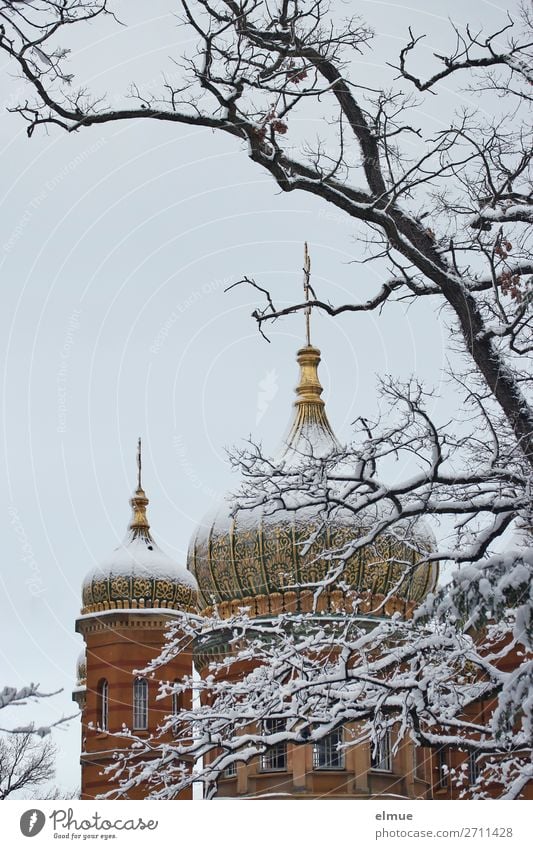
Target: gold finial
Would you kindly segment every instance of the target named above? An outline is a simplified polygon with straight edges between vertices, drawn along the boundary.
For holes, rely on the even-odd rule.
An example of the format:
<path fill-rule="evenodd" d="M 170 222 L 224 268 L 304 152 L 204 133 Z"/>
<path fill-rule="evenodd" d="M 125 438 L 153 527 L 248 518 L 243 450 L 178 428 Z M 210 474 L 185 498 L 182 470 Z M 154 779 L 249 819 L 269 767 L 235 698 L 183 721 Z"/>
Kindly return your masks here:
<path fill-rule="evenodd" d="M 321 395 L 323 390 L 318 375 L 318 366 L 320 362 L 320 350 L 308 344 L 297 352 L 297 360 L 300 367 L 300 377 L 296 390 L 295 411 L 292 423 L 285 441 L 284 458 L 293 454 L 298 457 L 307 456 L 311 453 L 316 456 L 339 448 L 339 444 L 333 432 L 325 411 L 325 405 Z"/>
<path fill-rule="evenodd" d="M 323 390 L 318 375 L 318 366 L 320 362 L 320 350 L 311 345 L 310 328 L 310 293 L 316 301 L 316 296 L 310 283 L 311 263 L 307 242 L 304 242 L 304 287 L 305 299 L 308 304 L 305 309 L 306 325 L 306 345 L 297 352 L 297 360 L 300 367 L 300 378 L 296 389 L 295 412 L 281 456 L 285 459 L 293 455 L 297 457 L 308 456 L 311 452 L 314 456 L 336 450 L 340 447 L 327 418 L 324 401 L 321 396 Z"/>
<path fill-rule="evenodd" d="M 318 377 L 318 366 L 320 362 L 320 351 L 309 344 L 297 352 L 297 360 L 300 367 L 300 378 L 296 390 L 297 399 L 294 404 L 298 406 L 313 404 L 319 407 L 324 407 L 324 402 L 320 396 L 323 390 Z"/>
<path fill-rule="evenodd" d="M 133 538 L 141 537 L 145 539 L 150 540 L 149 524 L 146 511 L 149 501 L 142 487 L 141 473 L 142 469 L 141 438 L 139 438 L 137 445 L 137 488 L 130 502 L 133 512 L 132 519 L 129 528 L 132 533 Z"/>
<path fill-rule="evenodd" d="M 311 262 L 310 259 L 307 242 L 304 242 L 304 265 L 303 269 L 304 273 L 304 283 L 303 281 L 305 298 L 308 303 L 309 299 L 309 293 L 311 288 L 310 283 Z M 306 342 L 307 346 L 311 346 L 310 335 L 310 323 L 311 307 L 308 306 L 305 311 L 306 325 Z"/>

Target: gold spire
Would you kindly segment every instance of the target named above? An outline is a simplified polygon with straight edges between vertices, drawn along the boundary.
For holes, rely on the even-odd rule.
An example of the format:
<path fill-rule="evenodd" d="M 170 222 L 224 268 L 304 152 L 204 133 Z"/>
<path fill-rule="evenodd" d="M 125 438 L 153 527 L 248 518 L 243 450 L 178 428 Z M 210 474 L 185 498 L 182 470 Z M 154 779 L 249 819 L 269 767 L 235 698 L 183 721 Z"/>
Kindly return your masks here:
<path fill-rule="evenodd" d="M 310 320 L 311 306 L 305 309 L 306 323 L 306 346 L 297 351 L 297 360 L 300 367 L 300 379 L 296 388 L 295 415 L 285 442 L 284 456 L 293 452 L 303 455 L 316 455 L 327 453 L 340 447 L 326 415 L 324 402 L 321 396 L 323 390 L 318 375 L 318 368 L 321 358 L 319 349 L 310 344 Z M 314 294 L 310 282 L 311 265 L 307 243 L 304 244 L 304 289 L 306 300 L 309 301 L 309 293 Z"/>
<path fill-rule="evenodd" d="M 308 344 L 297 352 L 297 360 L 300 367 L 300 379 L 296 388 L 295 415 L 286 442 L 286 453 L 292 449 L 303 455 L 314 455 L 326 453 L 339 448 L 339 444 L 330 425 L 325 409 L 325 404 L 321 396 L 323 390 L 318 375 L 318 366 L 321 360 L 320 350 Z"/>
<path fill-rule="evenodd" d="M 307 346 L 297 351 L 297 361 L 300 367 L 300 377 L 299 382 L 296 388 L 296 401 L 294 402 L 296 407 L 306 407 L 311 404 L 316 405 L 322 409 L 325 403 L 321 397 L 323 390 L 318 375 L 318 366 L 321 359 L 320 354 L 320 350 L 308 344 Z"/>
<path fill-rule="evenodd" d="M 130 502 L 133 512 L 132 519 L 129 527 L 132 539 L 141 538 L 151 541 L 150 526 L 147 518 L 146 509 L 149 501 L 142 487 L 141 476 L 142 465 L 141 440 L 139 437 L 137 449 L 137 488 Z"/>

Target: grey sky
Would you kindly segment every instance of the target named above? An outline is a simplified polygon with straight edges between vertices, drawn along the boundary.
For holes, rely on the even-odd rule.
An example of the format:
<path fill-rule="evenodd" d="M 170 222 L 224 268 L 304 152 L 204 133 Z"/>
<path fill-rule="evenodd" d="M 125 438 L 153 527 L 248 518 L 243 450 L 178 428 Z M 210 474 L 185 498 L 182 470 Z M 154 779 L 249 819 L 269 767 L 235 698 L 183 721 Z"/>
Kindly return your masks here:
<path fill-rule="evenodd" d="M 22 121 L 1 109 L 0 263 L 4 302 L 0 316 L 2 355 L 2 503 L 4 555 L 2 572 L 1 684 L 22 685 L 31 680 L 63 693 L 36 708 L 4 711 L 3 724 L 17 724 L 32 714 L 45 722 L 74 711 L 70 698 L 81 640 L 74 632 L 82 577 L 121 540 L 129 517 L 128 499 L 134 485 L 136 438 L 143 435 L 145 484 L 154 536 L 168 554 L 184 563 L 189 538 L 200 519 L 234 483 L 223 449 L 252 433 L 274 451 L 288 424 L 296 375 L 295 352 L 303 341 L 303 318 L 290 317 L 271 328 L 269 345 L 259 336 L 250 314 L 259 299 L 243 287 L 224 295 L 224 287 L 246 274 L 270 286 L 281 303 L 301 297 L 303 241 L 310 242 L 313 282 L 321 296 L 337 302 L 370 294 L 380 283 L 373 267 L 349 264 L 362 255 L 352 224 L 307 195 L 281 195 L 272 180 L 249 162 L 239 143 L 206 130 L 152 122 L 111 125 L 68 136 L 60 131 L 38 132 L 28 141 Z M 440 382 L 446 356 L 445 317 L 426 304 L 388 307 L 382 315 L 364 314 L 332 321 L 320 316 L 313 317 L 313 341 L 322 351 L 321 375 L 330 419 L 339 438 L 349 440 L 352 420 L 375 413 L 376 374 L 392 373 L 398 380 L 414 373 L 443 392 L 435 413 L 443 418 L 453 406 L 453 390 Z M 184 38 L 168 13 L 170 1 L 118 3 L 129 30 L 107 25 L 79 30 L 77 60 L 88 85 L 111 95 L 125 90 L 130 79 L 153 81 Z M 410 25 L 428 33 L 425 56 L 450 44 L 446 19 L 499 26 L 507 3 L 445 1 L 430 11 L 425 1 L 345 3 L 338 10 L 360 11 L 377 31 L 375 51 L 361 59 L 361 74 L 377 83 L 390 77 L 384 62 L 394 60 Z M 61 747 L 57 782 L 66 789 L 79 784 L 79 722 L 53 735 Z M 12 106 L 25 90 L 6 65 L 0 66 L 0 105 Z M 421 111 L 421 120 L 439 124 L 438 108 L 429 97 Z M 314 136 L 320 127 L 311 119 L 297 130 Z"/>

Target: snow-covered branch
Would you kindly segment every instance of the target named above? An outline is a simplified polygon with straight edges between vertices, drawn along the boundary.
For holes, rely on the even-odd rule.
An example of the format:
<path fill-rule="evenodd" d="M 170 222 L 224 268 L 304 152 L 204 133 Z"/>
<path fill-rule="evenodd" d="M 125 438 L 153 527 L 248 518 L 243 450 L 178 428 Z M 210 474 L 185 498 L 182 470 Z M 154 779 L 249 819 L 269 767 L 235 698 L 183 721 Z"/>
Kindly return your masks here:
<path fill-rule="evenodd" d="M 11 707 L 25 707 L 31 702 L 51 697 L 58 694 L 60 691 L 46 693 L 41 691 L 38 684 L 33 683 L 21 688 L 5 686 L 0 692 L 0 709 Z M 0 727 L 0 732 L 18 734 L 32 734 L 40 737 L 44 737 L 51 733 L 52 729 L 78 716 L 78 714 L 60 718 L 54 722 L 44 725 L 37 725 L 31 721 L 20 726 L 14 727 Z"/>
<path fill-rule="evenodd" d="M 161 91 L 145 92 L 141 81 L 132 83 L 123 105 L 110 107 L 105 98 L 82 87 L 75 91 L 68 48 L 59 45 L 73 27 L 113 18 L 110 0 L 69 0 L 60 4 L 47 0 L 0 4 L 0 46 L 27 82 L 33 96 L 13 109 L 27 121 L 29 136 L 41 125 L 56 125 L 71 133 L 98 124 L 128 120 L 156 120 L 218 129 L 243 142 L 250 159 L 269 172 L 284 192 L 307 191 L 367 227 L 376 258 L 389 258 L 392 283 L 386 282 L 375 296 L 338 307 L 316 297 L 316 305 L 332 313 L 380 308 L 391 300 L 436 294 L 451 308 L 465 353 L 503 412 L 525 457 L 533 464 L 533 414 L 514 360 L 531 352 L 528 325 L 520 321 L 509 334 L 498 334 L 499 345 L 487 330 L 495 311 L 511 325 L 517 308 L 530 303 L 530 285 L 516 269 L 530 260 L 531 184 L 531 121 L 521 116 L 520 105 L 529 103 L 533 41 L 530 15 L 524 10 L 520 20 L 504 17 L 498 31 L 486 34 L 456 25 L 452 27 L 455 48 L 435 55 L 443 67 L 424 82 L 409 68 L 419 40 L 411 34 L 396 66 L 400 74 L 385 91 L 358 83 L 357 65 L 360 55 L 372 49 L 373 33 L 359 18 L 337 22 L 325 2 L 236 3 L 232 0 L 182 2 L 183 22 L 196 42 L 190 56 L 175 57 L 171 72 L 162 71 Z M 433 99 L 440 80 L 475 74 L 475 90 L 504 88 L 508 74 L 510 109 L 488 124 L 483 110 L 440 117 L 447 127 L 435 135 L 409 121 L 409 109 L 418 105 L 403 85 Z M 312 146 L 295 144 L 292 135 L 312 102 L 337 129 Z M 255 311 L 260 324 L 291 310 Z M 401 148 L 406 135 L 417 143 Z"/>
<path fill-rule="evenodd" d="M 263 455 L 259 446 L 252 444 L 232 456 L 244 479 L 234 501 L 234 516 L 284 524 L 314 517 L 306 538 L 298 542 L 302 557 L 327 537 L 323 529 L 348 529 L 336 546 L 319 545 L 314 559 L 316 580 L 293 586 L 289 579 L 284 590 L 310 594 L 309 610 L 259 616 L 243 602 L 229 613 L 215 604 L 211 616 L 184 616 L 174 624 L 166 647 L 147 671 L 155 674 L 193 640 L 200 677 L 161 685 L 161 699 L 175 692 L 194 693 L 193 707 L 167 719 L 158 738 L 137 739 L 111 771 L 123 794 L 148 780 L 154 798 L 171 798 L 194 781 L 203 782 L 208 797 L 213 796 L 226 769 L 262 757 L 276 744 L 315 745 L 343 727 L 344 746 L 377 745 L 384 732 L 391 733 L 398 746 L 404 738 L 426 748 L 449 747 L 468 753 L 479 763 L 479 777 L 469 792 L 484 799 L 490 785 L 500 785 L 502 797 L 519 797 L 528 776 L 532 732 L 528 707 L 532 683 L 533 621 L 532 609 L 533 555 L 528 469 L 522 454 L 509 449 L 514 444 L 505 426 L 485 438 L 479 404 L 475 435 L 453 436 L 430 419 L 421 388 L 415 383 L 402 387 L 391 382 L 383 388 L 392 409 L 383 414 L 384 425 L 363 423 L 358 443 L 320 455 L 312 444 L 277 460 Z M 394 606 L 418 570 L 444 560 L 451 567 L 448 581 L 430 591 L 417 609 Z M 365 560 L 368 575 L 381 568 L 389 571 L 389 582 L 384 593 L 361 581 L 356 592 L 345 574 L 355 553 Z M 437 545 L 427 518 L 455 516 L 455 540 L 445 549 Z M 386 471 L 393 456 L 402 467 L 407 456 L 420 468 L 404 480 L 387 482 Z M 340 587 L 347 591 L 344 607 L 336 612 L 331 603 Z M 516 528 L 513 539 L 502 542 L 510 525 Z M 465 782 L 462 770 L 453 777 L 460 789 Z M 512 775 L 511 790 L 504 777 Z"/>

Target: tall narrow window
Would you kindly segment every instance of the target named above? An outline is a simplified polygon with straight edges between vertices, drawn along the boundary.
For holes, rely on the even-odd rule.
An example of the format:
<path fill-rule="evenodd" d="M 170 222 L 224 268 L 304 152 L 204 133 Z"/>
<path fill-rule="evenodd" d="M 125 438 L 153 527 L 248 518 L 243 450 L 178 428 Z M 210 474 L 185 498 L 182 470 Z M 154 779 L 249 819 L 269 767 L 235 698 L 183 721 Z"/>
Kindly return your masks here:
<path fill-rule="evenodd" d="M 345 760 L 344 751 L 340 747 L 343 742 L 343 734 L 342 729 L 338 728 L 314 744 L 313 751 L 313 767 L 318 770 L 337 769 L 345 769 Z"/>
<path fill-rule="evenodd" d="M 475 751 L 470 751 L 468 758 L 468 764 L 469 784 L 475 784 L 477 780 L 479 775 L 478 756 Z"/>
<path fill-rule="evenodd" d="M 287 769 L 287 743 L 283 741 L 270 746 L 268 750 L 261 755 L 260 764 L 261 770 L 266 771 L 283 771 Z M 268 719 L 264 721 L 263 730 L 265 734 L 274 734 L 285 730 L 285 723 L 283 719 Z"/>
<path fill-rule="evenodd" d="M 97 705 L 99 726 L 102 731 L 108 731 L 109 707 L 109 687 L 107 679 L 103 679 L 98 685 L 97 698 Z"/>
<path fill-rule="evenodd" d="M 415 778 L 425 781 L 426 779 L 428 767 L 431 763 L 431 756 L 429 750 L 421 746 L 413 745 L 413 769 Z"/>
<path fill-rule="evenodd" d="M 172 694 L 172 713 L 173 717 L 177 717 L 181 709 L 182 701 L 182 693 L 174 691 Z M 180 682 L 175 679 L 174 684 L 176 685 Z"/>
<path fill-rule="evenodd" d="M 144 678 L 138 678 L 134 681 L 133 690 L 133 728 L 136 730 L 146 730 L 148 727 L 148 681 Z"/>
<path fill-rule="evenodd" d="M 371 768 L 375 770 L 391 772 L 392 770 L 391 741 L 391 735 L 390 730 L 386 730 L 382 735 L 372 749 L 371 756 Z"/>
<path fill-rule="evenodd" d="M 182 699 L 183 695 L 182 692 L 178 692 L 174 691 L 171 696 L 172 702 L 172 709 L 173 731 L 174 736 L 178 738 L 179 734 L 178 717 L 180 712 L 182 708 Z M 174 682 L 175 686 L 180 683 L 177 678 Z"/>
<path fill-rule="evenodd" d="M 445 789 L 448 785 L 448 762 L 447 753 L 445 748 L 441 748 L 437 750 L 438 785 L 440 789 Z"/>

